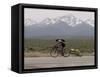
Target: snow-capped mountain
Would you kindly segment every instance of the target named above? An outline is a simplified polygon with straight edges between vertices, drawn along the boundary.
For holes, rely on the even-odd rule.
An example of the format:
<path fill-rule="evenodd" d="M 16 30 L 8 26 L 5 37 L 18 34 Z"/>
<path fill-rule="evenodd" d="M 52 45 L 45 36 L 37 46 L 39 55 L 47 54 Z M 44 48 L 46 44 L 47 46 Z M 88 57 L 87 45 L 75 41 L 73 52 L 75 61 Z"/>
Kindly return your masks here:
<path fill-rule="evenodd" d="M 25 19 L 25 25 L 31 25 L 38 24 L 38 26 L 42 24 L 44 24 L 44 26 L 46 26 L 50 24 L 53 24 L 61 22 L 67 23 L 68 25 L 73 27 L 77 25 L 78 24 L 83 23 L 81 22 L 85 22 L 91 25 L 92 27 L 94 24 L 94 20 L 90 19 L 88 19 L 84 21 L 80 19 L 79 19 L 73 15 L 72 14 L 68 14 L 60 17 L 54 18 L 49 18 L 49 17 L 39 22 L 33 21 L 30 19 Z"/>
<path fill-rule="evenodd" d="M 53 24 L 57 23 L 62 22 L 66 23 L 71 26 L 74 26 L 82 22 L 81 20 L 72 15 L 64 15 L 66 16 L 62 16 L 57 18 L 54 18 L 50 19 L 52 18 L 47 18 L 40 22 L 39 24 L 44 24 L 48 25 L 49 24 Z"/>
<path fill-rule="evenodd" d="M 75 37 L 73 36 L 78 37 L 76 36 L 90 37 L 94 36 L 94 26 L 92 26 L 90 22 L 92 22 L 91 19 L 87 21 L 83 21 L 79 19 L 72 15 L 65 15 L 67 16 L 62 16 L 57 18 L 51 19 L 52 18 L 47 18 L 43 20 L 40 22 L 32 24 L 28 24 L 31 26 L 25 26 L 25 36 L 26 38 L 30 38 L 38 36 L 63 36 L 68 37 L 72 36 Z M 32 21 L 28 21 L 30 20 L 27 21 L 32 23 Z"/>

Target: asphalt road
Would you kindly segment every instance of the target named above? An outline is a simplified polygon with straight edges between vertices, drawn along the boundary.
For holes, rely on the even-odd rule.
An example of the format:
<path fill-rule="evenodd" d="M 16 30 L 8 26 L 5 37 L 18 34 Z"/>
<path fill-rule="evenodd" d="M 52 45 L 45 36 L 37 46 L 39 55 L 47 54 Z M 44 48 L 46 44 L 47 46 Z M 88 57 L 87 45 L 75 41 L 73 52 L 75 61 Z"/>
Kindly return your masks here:
<path fill-rule="evenodd" d="M 94 65 L 94 56 L 83 56 L 81 57 L 59 57 L 55 58 L 51 57 L 30 57 L 24 58 L 24 69 L 31 69 L 42 68 L 46 68 L 59 67 L 63 67 L 76 66 L 81 66 L 90 65 Z"/>

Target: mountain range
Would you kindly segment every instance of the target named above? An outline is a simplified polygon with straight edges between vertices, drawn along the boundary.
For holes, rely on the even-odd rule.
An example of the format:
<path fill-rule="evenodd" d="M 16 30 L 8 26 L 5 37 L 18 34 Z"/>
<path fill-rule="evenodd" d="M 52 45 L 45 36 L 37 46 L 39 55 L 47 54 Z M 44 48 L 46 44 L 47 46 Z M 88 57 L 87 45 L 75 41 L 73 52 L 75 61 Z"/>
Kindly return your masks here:
<path fill-rule="evenodd" d="M 65 15 L 67 16 L 62 16 L 57 18 L 51 19 L 52 18 L 47 18 L 38 23 L 36 21 L 35 23 L 33 22 L 29 19 L 26 21 L 28 21 L 26 25 L 25 23 L 24 33 L 25 31 L 25 38 L 29 38 L 43 36 L 41 37 L 46 36 L 54 36 L 52 37 L 56 36 L 57 38 L 57 36 L 72 37 L 70 36 L 74 37 L 72 36 L 78 37 L 76 36 L 89 37 L 93 37 L 94 35 L 94 28 L 93 24 L 94 25 L 92 20 L 91 19 L 87 19 L 87 21 L 84 21 L 79 19 L 72 15 Z M 34 24 L 29 24 L 32 23 Z"/>

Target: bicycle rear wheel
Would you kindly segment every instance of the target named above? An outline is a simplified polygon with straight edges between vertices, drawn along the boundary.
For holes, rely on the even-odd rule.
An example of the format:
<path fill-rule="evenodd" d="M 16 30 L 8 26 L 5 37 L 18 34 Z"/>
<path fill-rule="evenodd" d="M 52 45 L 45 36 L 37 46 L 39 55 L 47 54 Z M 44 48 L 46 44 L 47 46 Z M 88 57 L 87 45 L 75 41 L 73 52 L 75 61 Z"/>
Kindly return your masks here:
<path fill-rule="evenodd" d="M 58 56 L 58 52 L 56 48 L 52 48 L 50 52 L 50 56 L 53 57 L 57 57 Z"/>
<path fill-rule="evenodd" d="M 70 51 L 66 49 L 63 50 L 64 55 L 62 56 L 66 57 L 70 56 Z"/>

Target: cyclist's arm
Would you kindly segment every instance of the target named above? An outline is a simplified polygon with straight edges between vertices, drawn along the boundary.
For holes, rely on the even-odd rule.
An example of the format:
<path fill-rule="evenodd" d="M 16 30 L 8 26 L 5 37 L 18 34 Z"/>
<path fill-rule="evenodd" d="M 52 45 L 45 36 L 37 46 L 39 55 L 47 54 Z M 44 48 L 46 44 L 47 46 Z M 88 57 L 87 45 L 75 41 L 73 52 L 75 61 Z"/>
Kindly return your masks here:
<path fill-rule="evenodd" d="M 54 47 L 58 47 L 59 42 L 58 44 L 57 42 L 54 46 Z"/>

